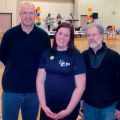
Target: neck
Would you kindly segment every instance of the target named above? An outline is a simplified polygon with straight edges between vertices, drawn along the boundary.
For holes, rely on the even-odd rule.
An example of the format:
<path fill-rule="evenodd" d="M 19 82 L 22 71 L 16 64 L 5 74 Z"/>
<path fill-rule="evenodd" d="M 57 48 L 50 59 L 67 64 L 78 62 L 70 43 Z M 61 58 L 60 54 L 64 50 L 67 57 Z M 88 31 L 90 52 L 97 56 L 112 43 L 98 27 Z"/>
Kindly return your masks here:
<path fill-rule="evenodd" d="M 66 48 L 57 47 L 57 50 L 60 51 L 66 51 L 67 50 L 67 46 Z"/>
<path fill-rule="evenodd" d="M 102 48 L 102 44 L 101 43 L 98 47 L 94 48 L 93 49 L 94 53 L 96 54 L 98 50 Z"/>
<path fill-rule="evenodd" d="M 33 30 L 34 24 L 31 26 L 26 26 L 22 24 L 21 23 L 22 30 L 28 34 Z"/>

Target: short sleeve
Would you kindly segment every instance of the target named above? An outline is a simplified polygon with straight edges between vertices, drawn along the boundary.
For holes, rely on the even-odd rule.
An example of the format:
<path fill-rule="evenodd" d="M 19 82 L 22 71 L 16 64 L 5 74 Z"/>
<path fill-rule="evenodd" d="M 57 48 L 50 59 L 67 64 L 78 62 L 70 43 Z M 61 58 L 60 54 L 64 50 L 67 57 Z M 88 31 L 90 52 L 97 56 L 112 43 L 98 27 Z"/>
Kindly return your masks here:
<path fill-rule="evenodd" d="M 86 73 L 86 68 L 82 55 L 79 51 L 76 51 L 74 55 L 74 62 L 75 60 L 74 65 L 74 73 L 75 75 L 79 74 Z"/>
<path fill-rule="evenodd" d="M 45 68 L 47 60 L 48 52 L 48 50 L 46 50 L 42 55 L 40 59 L 39 66 L 39 68 Z"/>

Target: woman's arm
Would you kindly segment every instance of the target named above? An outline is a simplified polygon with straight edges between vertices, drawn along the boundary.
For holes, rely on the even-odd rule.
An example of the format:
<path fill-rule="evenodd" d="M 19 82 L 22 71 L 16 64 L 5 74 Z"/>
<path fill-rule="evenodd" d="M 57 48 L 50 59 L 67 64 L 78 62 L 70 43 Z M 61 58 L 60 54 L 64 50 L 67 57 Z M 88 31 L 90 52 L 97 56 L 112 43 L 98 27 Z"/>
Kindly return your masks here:
<path fill-rule="evenodd" d="M 66 110 L 70 113 L 71 113 L 78 103 L 79 101 L 80 103 L 80 100 L 85 89 L 86 79 L 86 75 L 84 74 L 78 74 L 80 75 L 75 75 L 75 79 L 76 87 L 73 93 L 70 101 L 68 106 Z"/>
<path fill-rule="evenodd" d="M 44 87 L 44 83 L 46 78 L 46 74 L 45 69 L 39 69 L 38 72 L 37 76 L 36 83 L 37 90 L 38 98 L 40 102 L 41 107 L 48 117 L 52 118 L 53 119 L 54 119 L 55 113 L 54 113 L 50 110 L 51 109 L 47 107 L 46 103 L 45 92 Z"/>
<path fill-rule="evenodd" d="M 44 69 L 38 69 L 38 72 L 36 82 L 37 92 L 40 103 L 42 108 L 44 108 L 46 105 L 45 93 L 44 88 L 44 84 L 46 77 L 46 73 Z"/>
<path fill-rule="evenodd" d="M 61 111 L 56 115 L 56 119 L 61 119 L 69 115 L 74 109 L 80 100 L 85 89 L 86 77 L 86 75 L 84 74 L 78 74 L 80 75 L 75 75 L 75 82 L 76 86 L 75 90 L 74 90 L 70 101 L 66 109 Z"/>

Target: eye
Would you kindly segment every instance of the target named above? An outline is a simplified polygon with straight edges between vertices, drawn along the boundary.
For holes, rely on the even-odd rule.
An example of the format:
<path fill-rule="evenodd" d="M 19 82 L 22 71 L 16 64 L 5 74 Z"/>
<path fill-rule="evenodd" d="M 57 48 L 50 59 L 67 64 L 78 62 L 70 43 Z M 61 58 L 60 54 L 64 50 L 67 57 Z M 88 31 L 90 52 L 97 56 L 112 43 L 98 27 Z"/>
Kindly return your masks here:
<path fill-rule="evenodd" d="M 33 15 L 35 13 L 33 12 L 29 12 L 30 15 Z"/>
<path fill-rule="evenodd" d="M 63 35 L 66 37 L 69 37 L 69 35 L 67 34 Z"/>
<path fill-rule="evenodd" d="M 93 36 L 97 36 L 98 35 L 94 33 Z"/>
<path fill-rule="evenodd" d="M 86 37 L 90 37 L 90 34 L 86 34 Z"/>
<path fill-rule="evenodd" d="M 25 11 L 21 13 L 24 15 L 33 15 L 35 13 L 33 12 L 25 12 Z"/>
<path fill-rule="evenodd" d="M 27 15 L 27 12 L 22 12 L 23 15 Z"/>
<path fill-rule="evenodd" d="M 58 35 L 62 35 L 62 32 L 58 32 Z"/>

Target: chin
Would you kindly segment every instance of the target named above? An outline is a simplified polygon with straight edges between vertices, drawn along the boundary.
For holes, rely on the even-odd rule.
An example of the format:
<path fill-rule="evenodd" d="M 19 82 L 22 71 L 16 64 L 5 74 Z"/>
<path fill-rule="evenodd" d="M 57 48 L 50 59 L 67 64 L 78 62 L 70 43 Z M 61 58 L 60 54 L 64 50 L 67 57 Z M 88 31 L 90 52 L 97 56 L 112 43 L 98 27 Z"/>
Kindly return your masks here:
<path fill-rule="evenodd" d="M 30 27 L 28 26 L 33 26 L 33 22 L 32 24 L 30 23 L 31 24 L 28 23 L 24 25 L 26 26 Z"/>
<path fill-rule="evenodd" d="M 90 44 L 90 48 L 97 48 L 99 46 L 96 44 Z"/>

